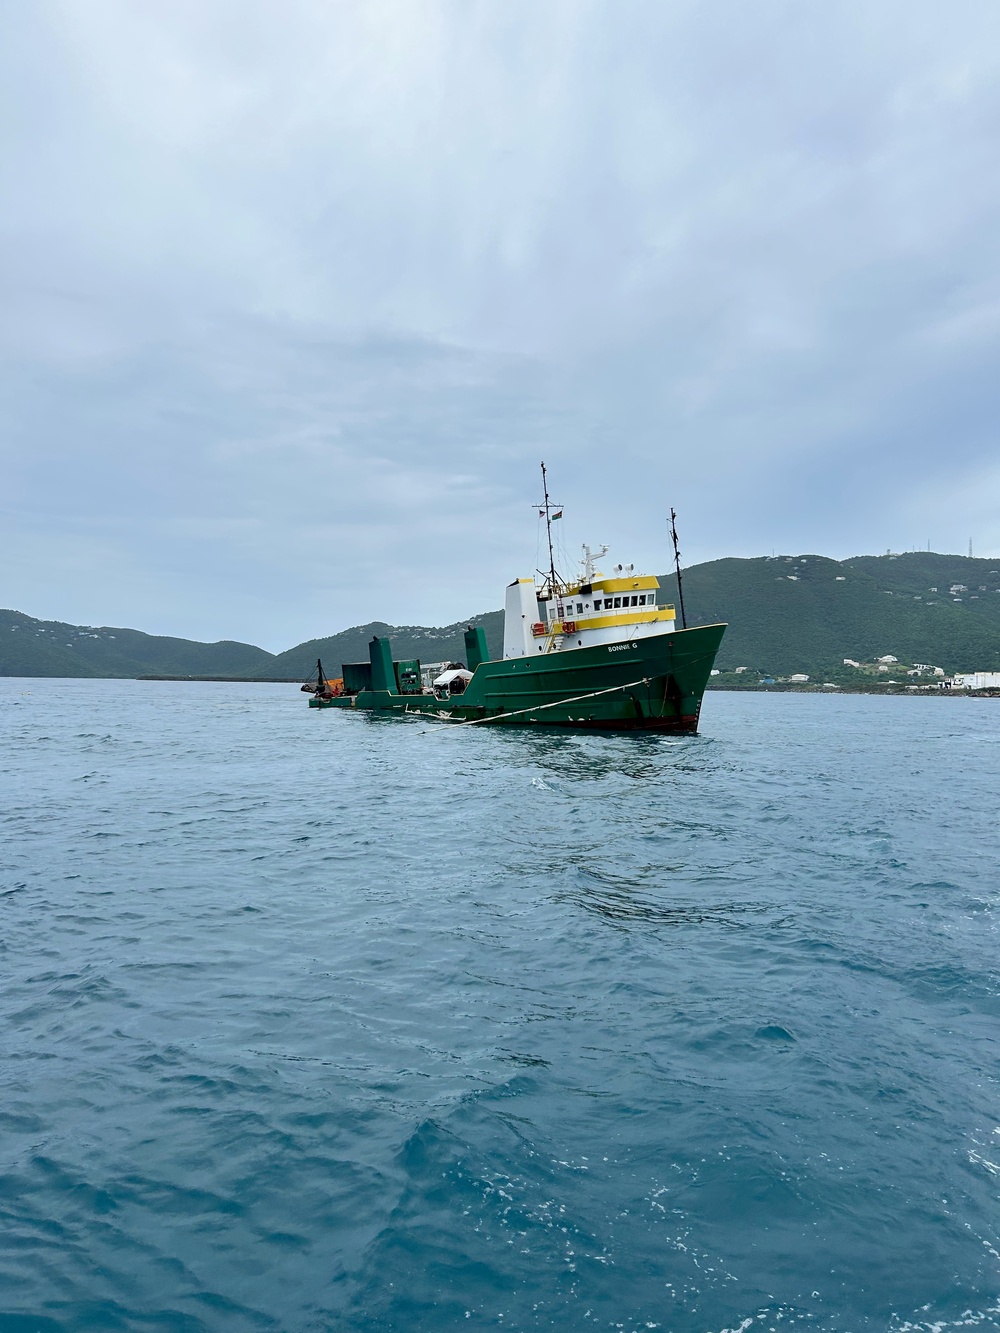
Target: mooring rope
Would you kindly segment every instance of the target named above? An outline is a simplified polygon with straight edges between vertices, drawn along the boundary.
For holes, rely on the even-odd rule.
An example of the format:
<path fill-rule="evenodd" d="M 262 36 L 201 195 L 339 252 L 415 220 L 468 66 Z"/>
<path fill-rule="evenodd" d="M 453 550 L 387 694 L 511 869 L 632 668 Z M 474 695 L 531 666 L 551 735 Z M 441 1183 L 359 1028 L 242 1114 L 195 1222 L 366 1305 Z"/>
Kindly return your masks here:
<path fill-rule="evenodd" d="M 582 695 L 514 711 L 495 714 L 490 716 L 454 721 L 455 727 L 505 721 L 518 716 L 555 707 L 561 707 L 610 693 L 623 691 L 645 684 L 649 684 L 653 677 L 645 677 L 636 681 L 592 692 Z M 451 717 L 446 719 L 440 721 L 452 721 Z"/>

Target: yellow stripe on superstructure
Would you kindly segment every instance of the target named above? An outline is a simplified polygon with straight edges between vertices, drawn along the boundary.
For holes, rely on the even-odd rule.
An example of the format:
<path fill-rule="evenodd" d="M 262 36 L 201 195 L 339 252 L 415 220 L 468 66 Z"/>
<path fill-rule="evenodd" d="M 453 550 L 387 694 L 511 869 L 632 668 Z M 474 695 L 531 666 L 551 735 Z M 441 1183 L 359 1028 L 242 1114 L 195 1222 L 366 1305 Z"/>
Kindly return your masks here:
<path fill-rule="evenodd" d="M 626 629 L 631 625 L 639 623 L 656 623 L 676 620 L 674 606 L 662 606 L 652 610 L 641 610 L 637 608 L 623 608 L 616 614 L 593 617 L 586 613 L 572 618 L 577 627 L 576 633 L 597 629 L 612 627 Z M 563 633 L 562 622 L 550 622 L 547 628 L 547 633 Z"/>
<path fill-rule="evenodd" d="M 609 593 L 652 589 L 656 589 L 660 586 L 658 580 L 655 576 L 640 576 L 632 578 L 604 579 L 593 582 L 592 586 L 595 592 L 600 590 Z"/>

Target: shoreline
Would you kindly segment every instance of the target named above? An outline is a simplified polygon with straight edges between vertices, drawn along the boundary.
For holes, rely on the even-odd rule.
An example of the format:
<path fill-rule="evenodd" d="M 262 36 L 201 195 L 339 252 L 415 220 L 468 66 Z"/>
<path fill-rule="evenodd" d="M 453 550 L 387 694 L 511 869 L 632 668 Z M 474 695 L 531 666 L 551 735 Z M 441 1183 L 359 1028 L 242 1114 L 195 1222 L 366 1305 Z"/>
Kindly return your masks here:
<path fill-rule="evenodd" d="M 708 685 L 705 693 L 716 692 L 747 693 L 756 692 L 825 695 L 857 695 L 936 698 L 965 698 L 1000 699 L 1000 690 L 936 689 L 913 688 L 903 685 L 873 687 L 857 685 L 847 685 L 831 688 L 820 685 L 774 683 L 770 685 Z"/>
<path fill-rule="evenodd" d="M 276 683 L 301 685 L 301 678 L 279 677 L 212 676 L 200 675 L 181 676 L 177 675 L 143 675 L 132 678 L 121 677 L 118 679 L 132 679 L 145 682 L 154 682 L 158 681 L 179 682 L 254 683 Z"/>

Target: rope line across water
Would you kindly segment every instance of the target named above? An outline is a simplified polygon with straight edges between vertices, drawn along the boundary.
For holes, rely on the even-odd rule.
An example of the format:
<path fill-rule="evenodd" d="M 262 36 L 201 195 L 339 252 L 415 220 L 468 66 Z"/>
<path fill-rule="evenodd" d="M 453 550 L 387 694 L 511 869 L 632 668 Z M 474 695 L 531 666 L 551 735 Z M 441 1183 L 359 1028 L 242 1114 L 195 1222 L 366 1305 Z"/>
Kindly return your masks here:
<path fill-rule="evenodd" d="M 653 677 L 647 676 L 636 681 L 545 704 L 522 709 L 507 713 L 501 713 L 479 718 L 467 719 L 454 723 L 456 727 L 503 721 L 525 714 L 584 701 L 601 695 L 628 690 L 644 684 L 649 684 Z"/>

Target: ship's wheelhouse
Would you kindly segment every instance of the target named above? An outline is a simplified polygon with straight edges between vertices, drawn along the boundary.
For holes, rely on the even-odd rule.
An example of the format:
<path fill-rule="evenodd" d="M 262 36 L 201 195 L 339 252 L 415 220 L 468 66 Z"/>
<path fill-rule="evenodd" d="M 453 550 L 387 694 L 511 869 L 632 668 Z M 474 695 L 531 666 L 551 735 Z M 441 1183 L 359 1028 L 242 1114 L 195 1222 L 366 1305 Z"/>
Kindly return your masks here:
<path fill-rule="evenodd" d="M 659 582 L 654 576 L 629 574 L 622 577 L 605 578 L 600 576 L 576 583 L 536 586 L 531 580 L 519 580 L 510 586 L 505 611 L 505 658 L 568 650 L 672 632 L 675 622 L 674 607 L 659 601 Z M 531 618 L 530 601 L 538 618 Z"/>

